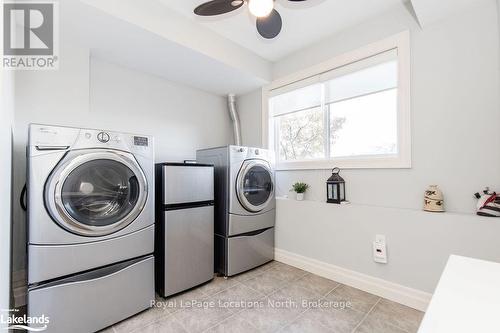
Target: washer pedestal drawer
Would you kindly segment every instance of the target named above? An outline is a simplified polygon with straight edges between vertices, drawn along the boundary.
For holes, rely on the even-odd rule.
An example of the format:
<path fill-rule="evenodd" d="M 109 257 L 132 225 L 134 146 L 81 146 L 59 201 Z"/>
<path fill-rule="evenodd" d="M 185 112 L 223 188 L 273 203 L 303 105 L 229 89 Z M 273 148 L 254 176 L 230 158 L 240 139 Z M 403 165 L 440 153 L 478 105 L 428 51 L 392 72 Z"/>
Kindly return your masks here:
<path fill-rule="evenodd" d="M 29 244 L 28 249 L 28 283 L 33 284 L 55 279 L 119 262 L 147 255 L 154 252 L 154 239 L 155 225 L 151 226 L 123 236 L 89 243 L 65 245 L 45 245 Z"/>
<path fill-rule="evenodd" d="M 45 332 L 60 333 L 87 333 L 97 331 L 114 324 L 150 307 L 151 301 L 155 299 L 154 290 L 154 256 L 150 256 L 131 260 L 41 285 L 28 288 L 28 316 L 33 317 L 44 315 L 50 319 Z M 38 327 L 41 325 L 33 324 L 32 327 Z"/>

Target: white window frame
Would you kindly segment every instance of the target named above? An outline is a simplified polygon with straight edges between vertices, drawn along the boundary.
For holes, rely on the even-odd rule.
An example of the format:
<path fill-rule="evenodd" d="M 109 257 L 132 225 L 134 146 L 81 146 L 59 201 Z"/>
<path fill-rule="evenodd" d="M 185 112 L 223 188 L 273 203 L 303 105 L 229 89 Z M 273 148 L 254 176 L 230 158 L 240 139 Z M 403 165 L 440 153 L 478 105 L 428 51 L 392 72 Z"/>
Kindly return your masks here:
<path fill-rule="evenodd" d="M 362 156 L 329 159 L 294 161 L 280 161 L 276 155 L 276 170 L 330 169 L 336 167 L 347 169 L 406 168 L 411 168 L 411 97 L 410 92 L 411 76 L 410 31 L 405 31 L 395 35 L 333 58 L 329 60 L 274 81 L 262 89 L 262 141 L 264 146 L 271 150 L 275 149 L 274 142 L 275 128 L 271 128 L 270 124 L 271 120 L 269 112 L 270 91 L 288 86 L 292 86 L 299 81 L 307 80 L 327 72 L 394 49 L 398 50 L 398 109 L 397 113 L 398 123 L 398 155 Z"/>

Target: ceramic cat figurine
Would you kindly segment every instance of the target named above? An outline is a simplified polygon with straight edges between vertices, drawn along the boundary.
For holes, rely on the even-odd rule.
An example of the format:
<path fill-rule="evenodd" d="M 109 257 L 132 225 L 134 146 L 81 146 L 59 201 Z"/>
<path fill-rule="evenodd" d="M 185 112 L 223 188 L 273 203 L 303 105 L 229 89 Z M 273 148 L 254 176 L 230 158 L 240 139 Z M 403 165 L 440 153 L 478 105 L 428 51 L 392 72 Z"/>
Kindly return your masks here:
<path fill-rule="evenodd" d="M 442 192 L 438 187 L 437 185 L 430 185 L 428 189 L 426 190 L 424 200 L 424 208 L 422 208 L 426 211 L 433 212 L 444 212 L 444 196 Z"/>

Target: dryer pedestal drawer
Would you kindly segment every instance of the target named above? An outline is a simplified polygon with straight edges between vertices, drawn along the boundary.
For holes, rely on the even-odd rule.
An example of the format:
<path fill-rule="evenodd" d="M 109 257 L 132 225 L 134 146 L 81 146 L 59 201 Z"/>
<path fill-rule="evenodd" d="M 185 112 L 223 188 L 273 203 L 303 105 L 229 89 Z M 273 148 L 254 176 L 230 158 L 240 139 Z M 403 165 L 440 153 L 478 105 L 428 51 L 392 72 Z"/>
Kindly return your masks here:
<path fill-rule="evenodd" d="M 143 258 L 135 259 L 66 278 L 35 287 L 30 287 L 28 291 L 28 316 L 39 316 L 44 315 L 50 319 L 45 332 L 60 333 L 85 333 L 94 332 L 114 324 L 150 307 L 151 301 L 155 299 L 154 290 L 154 256 L 150 256 Z"/>
<path fill-rule="evenodd" d="M 274 259 L 274 227 L 263 231 L 258 231 L 254 234 L 252 234 L 227 238 L 227 276 L 231 276 L 248 270 L 266 263 Z"/>

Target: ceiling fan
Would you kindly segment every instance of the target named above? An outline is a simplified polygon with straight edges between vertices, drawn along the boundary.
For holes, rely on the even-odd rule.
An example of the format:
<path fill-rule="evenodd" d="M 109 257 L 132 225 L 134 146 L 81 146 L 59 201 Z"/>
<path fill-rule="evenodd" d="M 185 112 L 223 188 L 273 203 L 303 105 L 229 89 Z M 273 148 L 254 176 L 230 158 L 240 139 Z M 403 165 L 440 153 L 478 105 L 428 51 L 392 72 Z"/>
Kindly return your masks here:
<path fill-rule="evenodd" d="M 224 14 L 235 10 L 247 3 L 250 13 L 257 18 L 256 24 L 257 30 L 261 36 L 267 39 L 273 39 L 280 33 L 282 26 L 282 20 L 280 15 L 274 7 L 274 0 L 213 0 L 204 3 L 195 8 L 194 13 L 200 16 L 212 16 Z M 287 1 L 298 2 L 305 1 L 307 0 L 289 0 Z"/>

